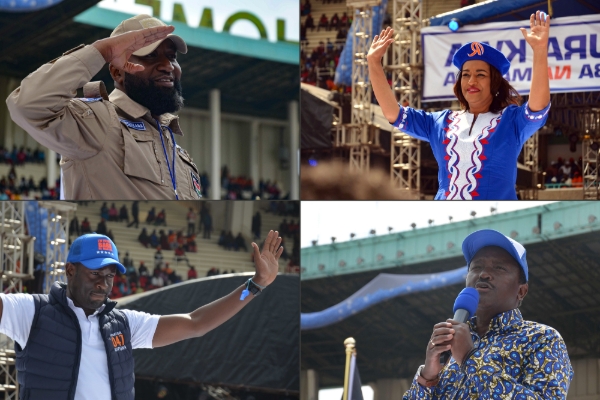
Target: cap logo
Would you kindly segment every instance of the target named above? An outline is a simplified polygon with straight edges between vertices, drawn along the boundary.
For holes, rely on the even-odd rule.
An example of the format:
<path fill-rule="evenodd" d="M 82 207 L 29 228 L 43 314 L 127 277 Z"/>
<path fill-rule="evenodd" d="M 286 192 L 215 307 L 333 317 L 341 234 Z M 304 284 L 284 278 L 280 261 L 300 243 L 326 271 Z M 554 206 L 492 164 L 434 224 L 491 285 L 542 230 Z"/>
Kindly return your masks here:
<path fill-rule="evenodd" d="M 480 56 L 483 55 L 484 51 L 484 47 L 478 42 L 472 42 L 471 45 L 471 49 L 473 52 L 467 56 L 472 57 L 476 54 Z"/>
<path fill-rule="evenodd" d="M 163 26 L 160 21 L 154 18 L 148 18 L 139 21 L 142 27 L 145 28 L 149 28 L 159 26 Z"/>
<path fill-rule="evenodd" d="M 101 251 L 108 251 L 112 252 L 112 246 L 109 240 L 103 239 L 98 239 L 98 250 Z"/>

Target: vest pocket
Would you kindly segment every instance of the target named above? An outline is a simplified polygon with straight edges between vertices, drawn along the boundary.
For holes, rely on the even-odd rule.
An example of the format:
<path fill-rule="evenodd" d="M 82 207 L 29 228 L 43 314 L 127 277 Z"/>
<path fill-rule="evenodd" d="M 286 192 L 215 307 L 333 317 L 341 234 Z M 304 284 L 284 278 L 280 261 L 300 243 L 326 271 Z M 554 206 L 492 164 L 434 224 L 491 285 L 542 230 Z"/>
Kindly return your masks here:
<path fill-rule="evenodd" d="M 138 133 L 132 133 L 124 128 L 122 128 L 124 140 L 124 153 L 123 170 L 126 175 L 147 180 L 159 185 L 163 184 L 163 180 L 161 172 L 160 163 L 155 143 L 152 137 Z"/>
<path fill-rule="evenodd" d="M 180 163 L 182 168 L 177 171 L 178 174 L 183 173 L 185 179 L 177 179 L 178 185 L 186 185 L 178 189 L 179 192 L 187 196 L 191 196 L 191 199 L 197 199 L 201 198 L 200 176 L 197 167 L 187 153 L 187 152 L 178 146 L 177 152 L 179 159 L 183 162 Z"/>

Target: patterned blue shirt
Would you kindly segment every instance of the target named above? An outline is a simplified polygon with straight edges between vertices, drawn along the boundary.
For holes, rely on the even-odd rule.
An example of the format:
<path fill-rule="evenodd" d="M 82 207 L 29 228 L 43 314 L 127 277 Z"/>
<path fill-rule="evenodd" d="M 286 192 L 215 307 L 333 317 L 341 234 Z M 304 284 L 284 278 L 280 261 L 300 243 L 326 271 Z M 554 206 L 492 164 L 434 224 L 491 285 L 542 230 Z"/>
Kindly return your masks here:
<path fill-rule="evenodd" d="M 538 112 L 531 111 L 526 103 L 521 106 L 511 105 L 496 113 L 480 113 L 475 121 L 471 112 L 446 110 L 432 113 L 401 106 L 398 118 L 392 125 L 413 137 L 430 143 L 439 168 L 438 174 L 439 188 L 435 200 L 516 200 L 517 158 L 525 142 L 540 128 L 545 124 L 550 105 Z"/>
<path fill-rule="evenodd" d="M 491 320 L 489 330 L 481 339 L 474 330 L 476 316 L 469 321 L 474 346 L 477 350 L 468 358 L 462 369 L 452 357 L 440 372 L 440 380 L 436 386 L 429 388 L 418 385 L 416 375 L 409 390 L 404 395 L 403 400 L 414 399 L 533 399 L 566 399 L 569 385 L 573 377 L 573 372 L 563 339 L 555 329 L 545 325 L 523 319 L 519 310 L 515 309 L 499 314 Z"/>

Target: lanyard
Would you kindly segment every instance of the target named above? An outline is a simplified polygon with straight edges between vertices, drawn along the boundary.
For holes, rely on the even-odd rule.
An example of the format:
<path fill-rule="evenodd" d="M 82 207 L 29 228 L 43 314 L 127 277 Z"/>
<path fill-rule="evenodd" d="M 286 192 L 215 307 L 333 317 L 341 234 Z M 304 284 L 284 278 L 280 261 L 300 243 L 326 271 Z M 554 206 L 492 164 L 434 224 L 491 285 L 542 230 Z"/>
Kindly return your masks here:
<path fill-rule="evenodd" d="M 172 143 L 173 141 L 172 168 L 170 164 L 169 166 L 169 161 L 163 137 L 162 132 L 161 126 L 158 120 L 155 119 L 157 126 L 162 145 L 168 168 L 176 198 L 176 200 L 179 200 L 177 190 L 175 170 L 175 152 L 176 144 L 173 132 L 168 126 L 165 126 L 169 131 L 171 135 Z"/>

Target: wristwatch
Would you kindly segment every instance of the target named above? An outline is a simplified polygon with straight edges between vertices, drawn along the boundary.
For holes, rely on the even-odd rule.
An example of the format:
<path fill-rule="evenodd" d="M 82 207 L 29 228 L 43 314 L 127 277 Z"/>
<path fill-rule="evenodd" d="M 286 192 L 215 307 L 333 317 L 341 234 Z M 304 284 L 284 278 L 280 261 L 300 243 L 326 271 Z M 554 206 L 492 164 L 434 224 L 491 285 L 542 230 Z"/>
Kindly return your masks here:
<path fill-rule="evenodd" d="M 248 286 L 247 288 L 254 296 L 255 297 L 261 294 L 262 291 L 260 287 L 259 287 L 250 279 L 248 282 Z"/>
<path fill-rule="evenodd" d="M 418 370 L 417 373 L 417 383 L 424 387 L 431 387 L 436 386 L 439 381 L 439 375 L 437 375 L 434 379 L 428 380 L 424 378 L 421 374 L 422 370 L 424 369 L 424 365 L 421 365 Z"/>

